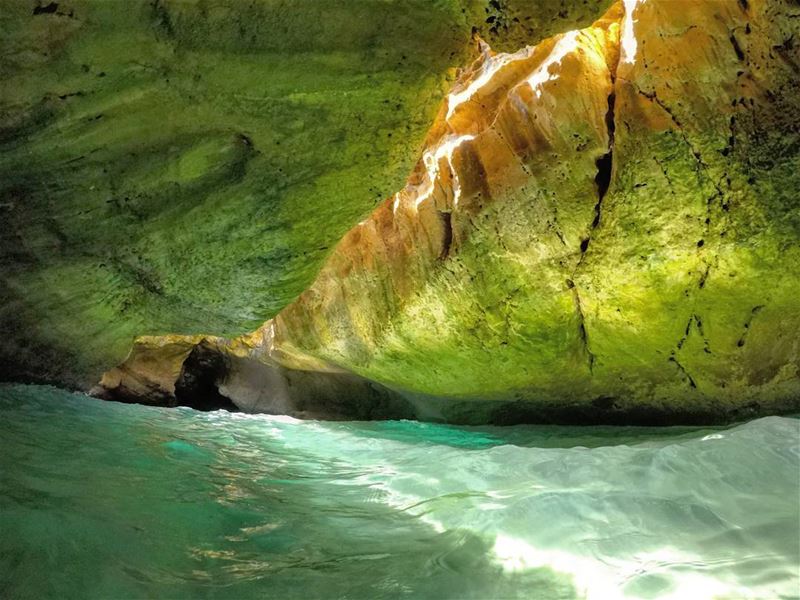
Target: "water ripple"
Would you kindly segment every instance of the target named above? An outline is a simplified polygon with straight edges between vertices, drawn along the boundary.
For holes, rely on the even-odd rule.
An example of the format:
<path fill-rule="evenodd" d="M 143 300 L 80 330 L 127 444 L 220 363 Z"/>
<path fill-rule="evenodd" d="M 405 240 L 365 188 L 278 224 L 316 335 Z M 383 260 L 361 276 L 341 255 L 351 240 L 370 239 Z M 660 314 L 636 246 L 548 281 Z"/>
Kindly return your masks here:
<path fill-rule="evenodd" d="M 399 598 L 677 598 L 796 598 L 800 582 L 800 420 L 772 417 L 729 428 L 497 427 L 471 428 L 407 422 L 367 423 L 325 423 L 277 417 L 162 409 L 101 402 L 47 387 L 0 386 L 2 461 L 0 481 L 0 596 L 18 598 Z"/>

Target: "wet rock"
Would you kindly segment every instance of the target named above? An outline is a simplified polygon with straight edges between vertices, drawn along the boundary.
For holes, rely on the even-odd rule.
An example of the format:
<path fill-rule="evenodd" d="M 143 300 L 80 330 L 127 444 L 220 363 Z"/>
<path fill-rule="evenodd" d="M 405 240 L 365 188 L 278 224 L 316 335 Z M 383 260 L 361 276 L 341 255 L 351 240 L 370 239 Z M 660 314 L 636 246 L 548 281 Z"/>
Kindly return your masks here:
<path fill-rule="evenodd" d="M 274 368 L 325 374 L 346 372 L 381 385 L 411 403 L 416 416 L 460 422 L 572 421 L 673 423 L 735 419 L 745 410 L 769 413 L 800 408 L 800 304 L 800 211 L 796 191 L 800 186 L 800 100 L 792 91 L 799 82 L 790 39 L 799 25 L 796 6 L 781 1 L 677 3 L 663 0 L 618 3 L 592 27 L 565 33 L 511 53 L 496 53 L 476 38 L 482 56 L 461 75 L 430 130 L 423 154 L 405 186 L 343 237 L 312 284 L 300 297 L 251 335 L 233 341 L 225 351 Z M 268 396 L 281 386 L 265 381 L 255 386 Z M 293 412 L 293 407 L 273 405 L 272 410 Z M 238 381 L 257 376 L 242 372 Z"/>

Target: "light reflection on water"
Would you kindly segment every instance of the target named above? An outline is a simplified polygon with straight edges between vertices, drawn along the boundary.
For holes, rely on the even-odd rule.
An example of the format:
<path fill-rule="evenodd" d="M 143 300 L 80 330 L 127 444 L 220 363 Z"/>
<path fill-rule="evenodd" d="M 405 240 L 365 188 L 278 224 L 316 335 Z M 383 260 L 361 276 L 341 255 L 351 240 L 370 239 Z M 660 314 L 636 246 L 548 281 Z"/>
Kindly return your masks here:
<path fill-rule="evenodd" d="M 362 423 L 303 422 L 291 418 L 150 408 L 101 402 L 46 387 L 0 385 L 0 440 L 0 597 L 110 598 L 129 597 L 244 598 L 632 598 L 793 597 L 800 586 L 800 420 L 772 417 L 725 429 L 562 428 L 556 427 L 468 428 L 406 422 Z"/>

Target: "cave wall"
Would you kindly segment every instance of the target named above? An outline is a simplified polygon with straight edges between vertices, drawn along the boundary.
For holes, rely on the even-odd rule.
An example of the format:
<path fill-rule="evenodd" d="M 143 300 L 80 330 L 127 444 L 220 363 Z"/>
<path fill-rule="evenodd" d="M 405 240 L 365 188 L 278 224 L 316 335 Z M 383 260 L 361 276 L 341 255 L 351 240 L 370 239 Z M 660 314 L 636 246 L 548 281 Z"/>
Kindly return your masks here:
<path fill-rule="evenodd" d="M 473 29 L 501 48 L 533 42 L 562 29 L 588 23 L 606 8 L 608 0 L 549 0 L 532 3 L 519 0 L 351 0 L 339 2 L 312 0 L 157 0 L 124 3 L 101 0 L 0 0 L 0 309 L 0 379 L 46 381 L 86 388 L 126 355 L 134 335 L 166 333 L 237 335 L 256 327 L 291 301 L 309 284 L 338 238 L 400 185 L 419 154 L 424 135 L 459 66 L 474 52 Z"/>
<path fill-rule="evenodd" d="M 465 69 L 442 104 L 426 140 L 426 148 L 404 186 L 346 232 L 312 284 L 296 300 L 254 332 L 236 339 L 205 339 L 218 354 L 232 358 L 217 380 L 224 395 L 254 410 L 302 414 L 303 391 L 315 376 L 341 383 L 344 374 L 374 382 L 410 403 L 416 416 L 464 423 L 546 421 L 641 423 L 721 422 L 800 409 L 800 273 L 799 269 L 800 97 L 795 92 L 800 81 L 800 6 L 787 0 L 681 2 L 649 0 L 618 3 L 589 28 L 564 32 L 511 53 L 497 53 L 481 43 L 481 56 Z M 104 376 L 99 392 L 111 396 L 128 385 L 170 394 L 178 364 L 162 382 L 159 356 L 175 344 L 190 352 L 198 340 L 168 336 L 138 339 L 130 358 Z M 289 385 L 295 371 L 313 373 L 297 386 Z"/>

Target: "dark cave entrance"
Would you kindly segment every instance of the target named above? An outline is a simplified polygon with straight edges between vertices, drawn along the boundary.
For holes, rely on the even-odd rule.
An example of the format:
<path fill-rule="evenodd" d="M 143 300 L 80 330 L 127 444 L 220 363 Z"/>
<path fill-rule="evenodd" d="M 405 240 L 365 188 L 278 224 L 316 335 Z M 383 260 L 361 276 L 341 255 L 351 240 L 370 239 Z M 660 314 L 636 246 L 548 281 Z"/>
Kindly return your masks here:
<path fill-rule="evenodd" d="M 232 412 L 239 412 L 239 408 L 228 398 L 219 392 L 219 382 L 223 380 L 228 370 L 226 360 L 222 354 L 207 345 L 200 343 L 191 352 L 184 362 L 180 375 L 175 385 L 175 406 L 186 406 L 201 411 L 226 410 Z"/>

